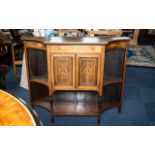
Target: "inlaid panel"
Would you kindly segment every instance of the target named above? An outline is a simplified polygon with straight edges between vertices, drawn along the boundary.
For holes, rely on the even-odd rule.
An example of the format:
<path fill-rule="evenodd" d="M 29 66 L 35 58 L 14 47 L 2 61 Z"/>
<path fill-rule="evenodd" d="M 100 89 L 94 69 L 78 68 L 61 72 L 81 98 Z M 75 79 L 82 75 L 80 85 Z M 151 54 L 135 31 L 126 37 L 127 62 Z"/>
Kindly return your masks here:
<path fill-rule="evenodd" d="M 72 86 L 73 84 L 73 56 L 66 56 L 62 55 L 61 57 L 61 55 L 57 56 L 59 55 L 54 55 L 53 58 L 53 71 L 54 81 L 54 85 L 65 86 L 63 85 Z"/>
<path fill-rule="evenodd" d="M 42 50 L 46 50 L 45 45 L 42 43 L 35 41 L 37 42 L 32 42 L 30 41 L 25 43 L 27 47 L 32 48 L 34 48 Z"/>
<path fill-rule="evenodd" d="M 51 45 L 53 46 L 48 46 L 48 50 L 51 52 L 53 52 L 58 53 L 56 52 L 63 53 L 67 53 L 65 54 L 70 53 L 68 54 L 72 53 L 76 54 L 79 53 L 83 53 L 87 52 L 91 54 L 98 53 L 100 53 L 102 49 L 102 46 L 96 45 L 91 46 L 93 45 L 58 45 L 60 46 L 56 45 Z"/>
<path fill-rule="evenodd" d="M 98 72 L 97 74 L 98 68 L 98 58 L 96 57 L 79 57 L 79 65 L 78 63 L 79 67 L 78 73 L 79 77 L 79 81 L 78 85 L 81 86 L 96 86 L 97 84 L 97 78 Z"/>

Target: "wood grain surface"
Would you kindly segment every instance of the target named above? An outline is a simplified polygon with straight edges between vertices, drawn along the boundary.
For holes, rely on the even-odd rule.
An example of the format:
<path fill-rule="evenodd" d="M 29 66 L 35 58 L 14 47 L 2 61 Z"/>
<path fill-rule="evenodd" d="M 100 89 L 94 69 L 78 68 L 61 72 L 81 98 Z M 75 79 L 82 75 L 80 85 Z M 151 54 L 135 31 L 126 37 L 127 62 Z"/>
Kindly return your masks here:
<path fill-rule="evenodd" d="M 25 106 L 21 101 L 17 99 L 13 96 L 8 93 L 1 90 L 0 91 L 0 126 L 32 126 L 36 125 L 34 120 L 31 114 Z"/>

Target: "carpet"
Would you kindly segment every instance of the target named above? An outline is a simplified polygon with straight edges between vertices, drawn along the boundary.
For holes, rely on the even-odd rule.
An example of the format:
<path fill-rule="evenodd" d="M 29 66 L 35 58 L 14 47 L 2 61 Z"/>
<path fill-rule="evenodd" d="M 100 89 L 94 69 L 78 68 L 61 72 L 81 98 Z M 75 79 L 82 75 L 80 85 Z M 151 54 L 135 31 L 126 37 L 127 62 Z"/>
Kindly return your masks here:
<path fill-rule="evenodd" d="M 129 48 L 128 53 L 128 60 L 127 65 L 130 66 L 148 67 L 155 67 L 155 49 L 151 46 L 146 46 L 142 45 L 140 46 L 139 46 L 137 51 L 135 51 L 135 48 Z"/>

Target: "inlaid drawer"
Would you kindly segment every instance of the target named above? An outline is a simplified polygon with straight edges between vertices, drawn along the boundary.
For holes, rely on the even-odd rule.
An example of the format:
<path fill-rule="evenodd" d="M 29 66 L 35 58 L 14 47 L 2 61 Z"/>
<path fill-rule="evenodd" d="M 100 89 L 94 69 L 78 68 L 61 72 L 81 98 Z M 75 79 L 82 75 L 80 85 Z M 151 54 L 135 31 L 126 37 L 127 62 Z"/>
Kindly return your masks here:
<path fill-rule="evenodd" d="M 52 52 L 53 53 L 59 53 L 57 52 L 62 53 L 77 53 L 75 54 L 80 53 L 100 53 L 102 49 L 102 46 L 92 45 L 58 45 L 60 46 L 55 45 L 52 45 L 48 46 L 48 51 Z"/>
<path fill-rule="evenodd" d="M 29 41 L 30 42 L 26 42 L 26 46 L 29 48 L 33 48 L 45 50 L 46 49 L 44 44 L 42 43 L 37 42 L 33 42 Z"/>

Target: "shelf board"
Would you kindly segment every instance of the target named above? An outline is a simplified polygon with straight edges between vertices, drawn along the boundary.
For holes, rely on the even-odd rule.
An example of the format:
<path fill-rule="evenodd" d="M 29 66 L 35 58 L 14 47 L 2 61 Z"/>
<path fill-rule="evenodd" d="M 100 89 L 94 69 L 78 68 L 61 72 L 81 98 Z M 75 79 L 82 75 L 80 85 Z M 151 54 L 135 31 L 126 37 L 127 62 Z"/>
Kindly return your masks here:
<path fill-rule="evenodd" d="M 67 103 L 63 102 L 59 103 L 60 102 L 54 102 L 53 104 L 53 108 L 54 110 L 53 115 L 58 116 L 98 116 L 98 104 L 96 103 L 84 103 L 86 104 L 80 103 L 73 103 L 69 102 Z M 51 111 L 50 102 L 48 101 L 43 101 L 40 100 L 33 102 L 34 105 L 45 109 L 49 111 L 50 113 Z"/>
<path fill-rule="evenodd" d="M 103 85 L 105 86 L 118 83 L 123 83 L 123 80 L 120 78 L 116 79 L 108 79 L 104 80 Z"/>
<path fill-rule="evenodd" d="M 53 105 L 54 112 L 53 115 L 58 116 L 63 116 L 61 115 L 68 116 L 77 116 L 75 115 L 80 116 L 98 116 L 98 104 L 96 103 L 86 103 L 80 102 L 82 103 L 78 102 L 74 103 L 75 102 L 66 102 L 68 103 L 62 102 L 54 102 Z"/>
<path fill-rule="evenodd" d="M 75 101 L 77 102 L 71 101 L 66 101 L 62 100 L 60 101 L 54 101 L 53 104 L 53 115 L 56 116 L 98 116 L 99 112 L 99 103 L 96 101 L 97 102 L 93 102 L 96 100 L 91 101 Z M 51 112 L 50 97 L 48 97 L 46 98 L 37 100 L 33 102 L 34 105 L 45 109 L 50 112 Z M 101 107 L 100 106 L 101 113 L 110 108 L 118 106 L 117 105 L 118 101 L 111 101 L 109 102 L 102 102 Z"/>
<path fill-rule="evenodd" d="M 79 104 L 81 103 L 75 105 L 74 103 L 54 103 L 54 111 L 53 115 L 58 116 L 98 116 L 98 104 L 92 103 L 86 104 L 88 103 L 83 104 Z M 46 109 L 47 111 L 51 112 L 50 102 L 48 101 L 43 101 L 40 100 L 33 102 L 35 106 L 36 106 Z M 105 112 L 104 111 L 117 106 L 117 102 L 103 102 L 101 105 L 101 112 Z"/>
<path fill-rule="evenodd" d="M 101 105 L 101 112 L 103 112 L 108 109 L 113 107 L 117 106 L 117 102 L 112 101 L 110 102 L 103 102 Z"/>
<path fill-rule="evenodd" d="M 36 106 L 43 108 L 48 111 L 51 112 L 50 99 L 48 100 L 43 99 L 40 99 L 33 101 L 33 105 Z"/>
<path fill-rule="evenodd" d="M 35 76 L 30 78 L 30 82 L 34 82 L 46 85 L 47 87 L 48 85 L 48 80 L 47 76 Z"/>

